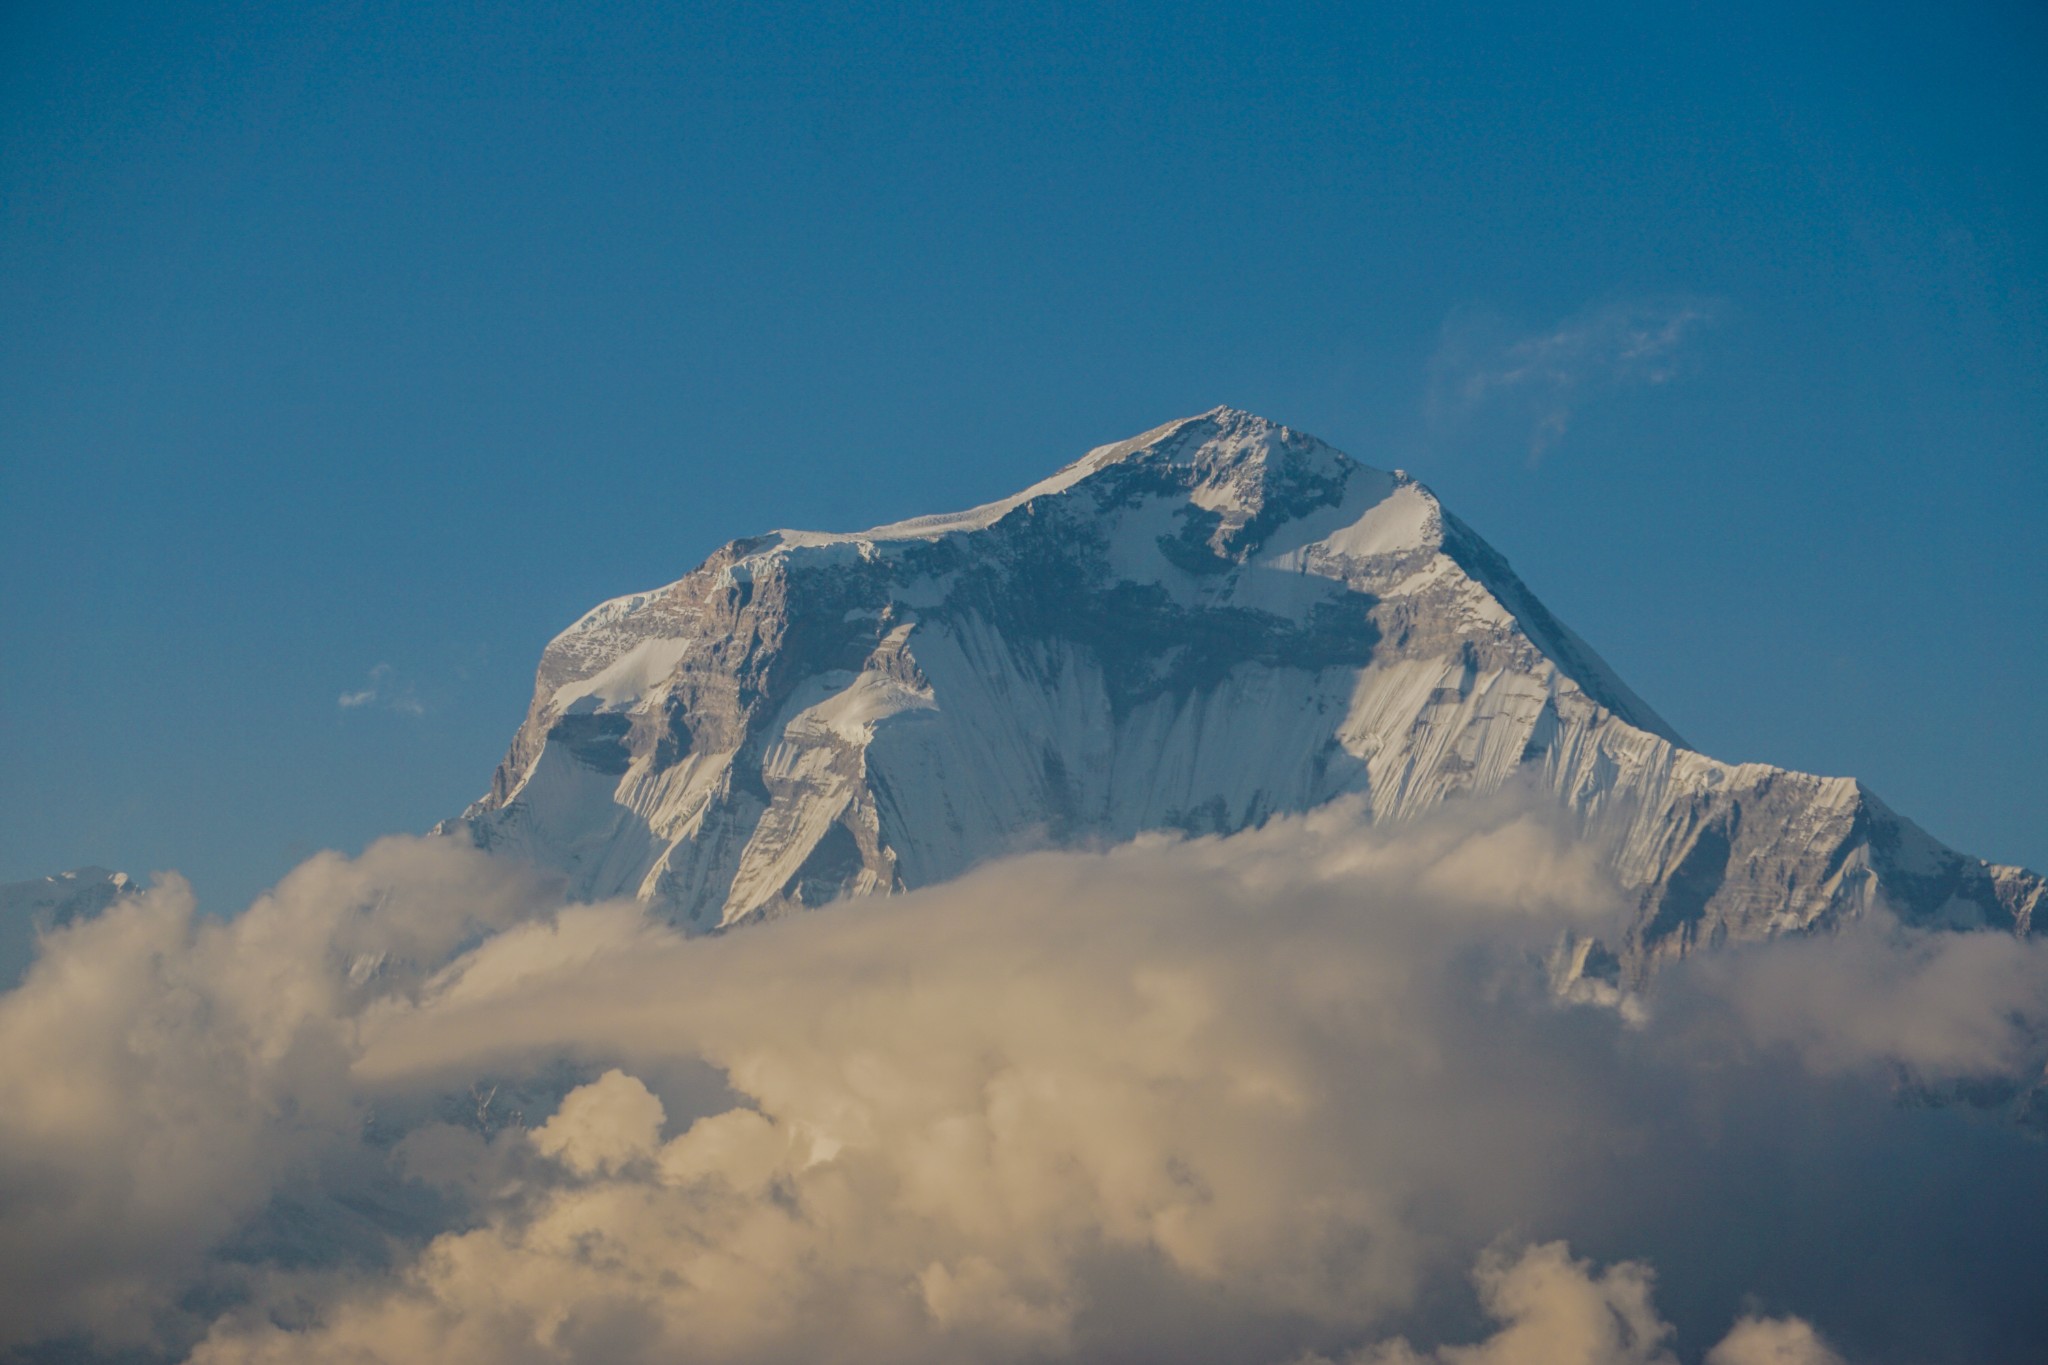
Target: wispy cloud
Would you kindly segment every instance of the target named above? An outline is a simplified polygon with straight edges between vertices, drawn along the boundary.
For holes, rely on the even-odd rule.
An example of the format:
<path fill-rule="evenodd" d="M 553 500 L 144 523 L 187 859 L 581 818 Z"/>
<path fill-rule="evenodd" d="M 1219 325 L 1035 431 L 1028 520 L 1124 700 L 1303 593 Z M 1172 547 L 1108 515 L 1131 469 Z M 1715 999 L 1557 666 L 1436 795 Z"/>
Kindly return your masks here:
<path fill-rule="evenodd" d="M 337 704 L 344 710 L 378 707 L 411 716 L 424 715 L 425 709 L 411 683 L 399 679 L 391 665 L 381 662 L 370 669 L 364 688 L 340 693 Z"/>
<path fill-rule="evenodd" d="M 1433 363 L 1428 415 L 1440 427 L 1460 425 L 1486 412 L 1503 413 L 1528 426 L 1528 456 L 1533 465 L 1563 440 L 1577 413 L 1588 403 L 1621 390 L 1666 385 L 1682 373 L 1690 339 L 1724 310 L 1716 300 L 1691 296 L 1610 301 L 1589 306 L 1547 328 L 1517 336 L 1497 318 L 1472 310 L 1461 310 L 1445 321 Z"/>

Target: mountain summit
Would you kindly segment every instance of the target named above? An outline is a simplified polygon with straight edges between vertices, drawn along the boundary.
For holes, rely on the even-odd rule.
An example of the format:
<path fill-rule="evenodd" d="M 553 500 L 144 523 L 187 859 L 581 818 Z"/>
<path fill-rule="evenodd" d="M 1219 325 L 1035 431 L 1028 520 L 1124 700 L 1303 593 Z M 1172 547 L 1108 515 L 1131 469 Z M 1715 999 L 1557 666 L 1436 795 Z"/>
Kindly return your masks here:
<path fill-rule="evenodd" d="M 1020 494 L 972 509 L 842 535 L 784 531 L 729 543 L 677 583 L 600 604 L 543 651 L 532 706 L 486 796 L 445 829 L 564 872 L 579 897 L 633 896 L 700 932 L 827 901 L 929 885 L 1023 847 L 1119 841 L 1149 830 L 1224 833 L 1349 795 L 1386 821 L 1519 780 L 1566 808 L 1638 900 L 1637 917 L 1609 970 L 1639 971 L 1697 945 L 1835 924 L 1883 901 L 1915 923 L 2028 931 L 2043 879 L 1949 851 L 1852 781 L 1714 760 L 1694 751 L 1519 581 L 1504 559 L 1411 478 L 1363 466 L 1323 442 L 1252 414 L 1221 407 L 1098 449 Z"/>

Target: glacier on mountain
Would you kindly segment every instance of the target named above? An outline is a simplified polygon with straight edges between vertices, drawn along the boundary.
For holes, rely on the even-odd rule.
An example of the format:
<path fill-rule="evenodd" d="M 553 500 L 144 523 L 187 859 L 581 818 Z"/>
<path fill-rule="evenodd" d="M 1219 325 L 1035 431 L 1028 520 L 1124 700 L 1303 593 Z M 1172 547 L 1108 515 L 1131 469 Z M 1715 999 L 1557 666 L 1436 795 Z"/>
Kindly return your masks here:
<path fill-rule="evenodd" d="M 1365 467 L 1317 439 L 1250 414 L 1221 407 L 1098 449 L 1022 493 L 961 513 L 923 517 L 846 535 L 785 531 L 731 542 L 674 584 L 601 603 L 545 648 L 529 713 L 484 798 L 442 829 L 564 873 L 578 898 L 635 897 L 690 931 L 712 931 L 790 910 L 941 882 L 993 857 L 1035 846 L 1113 843 L 1156 829 L 1219 834 L 1344 798 L 1386 821 L 1515 784 L 1553 799 L 1604 853 L 1636 911 L 1619 944 L 1579 946 L 1578 971 L 1632 978 L 1697 946 L 1837 925 L 1882 903 L 1912 924 L 2029 932 L 2044 880 L 1948 850 L 1853 781 L 1715 760 L 1693 750 L 1525 587 L 1503 558 L 1406 474 Z"/>

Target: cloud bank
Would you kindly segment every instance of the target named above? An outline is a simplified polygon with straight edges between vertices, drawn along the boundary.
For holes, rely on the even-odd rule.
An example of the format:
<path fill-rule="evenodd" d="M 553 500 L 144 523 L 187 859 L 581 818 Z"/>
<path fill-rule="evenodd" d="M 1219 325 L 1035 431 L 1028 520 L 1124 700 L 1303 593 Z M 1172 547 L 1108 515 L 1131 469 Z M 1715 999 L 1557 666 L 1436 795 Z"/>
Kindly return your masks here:
<path fill-rule="evenodd" d="M 1690 963 L 1629 1010 L 1559 1002 L 1542 964 L 1563 933 L 1601 931 L 1616 910 L 1596 861 L 1546 817 L 1490 802 L 1388 832 L 1336 808 L 1233 837 L 1019 858 L 929 891 L 687 941 L 627 905 L 558 906 L 542 885 L 449 842 L 392 839 L 354 860 L 317 857 L 235 921 L 205 920 L 176 881 L 47 939 L 41 961 L 0 1012 L 0 1347 L 144 1352 L 202 1362 L 1040 1361 L 1412 1362 L 1798 1362 L 2033 1359 L 2048 1322 L 2033 1286 L 2048 1239 L 2048 1152 L 2012 1125 L 1900 1098 L 2038 1076 L 2048 1032 L 2048 962 L 2041 945 L 1988 936 L 1924 937 L 1887 925 Z"/>

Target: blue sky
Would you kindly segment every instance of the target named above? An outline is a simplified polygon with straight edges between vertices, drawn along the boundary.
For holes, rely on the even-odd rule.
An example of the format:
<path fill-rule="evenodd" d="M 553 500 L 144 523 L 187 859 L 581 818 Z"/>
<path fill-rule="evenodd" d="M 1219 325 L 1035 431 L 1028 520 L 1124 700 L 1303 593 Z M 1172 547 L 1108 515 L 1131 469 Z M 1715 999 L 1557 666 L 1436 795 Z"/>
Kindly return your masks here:
<path fill-rule="evenodd" d="M 0 880 L 85 864 L 188 871 L 214 908 L 231 908 L 312 850 L 428 825 L 480 793 L 524 709 L 540 645 L 595 600 L 676 578 L 721 540 L 779 525 L 850 528 L 1008 493 L 1093 445 L 1226 401 L 1315 432 L 1363 459 L 1423 477 L 1690 739 L 1714 755 L 1859 776 L 1942 838 L 1981 855 L 2048 866 L 2048 529 L 2048 14 L 2029 4 L 1774 6 L 442 6 L 17 6 L 0 26 Z"/>

